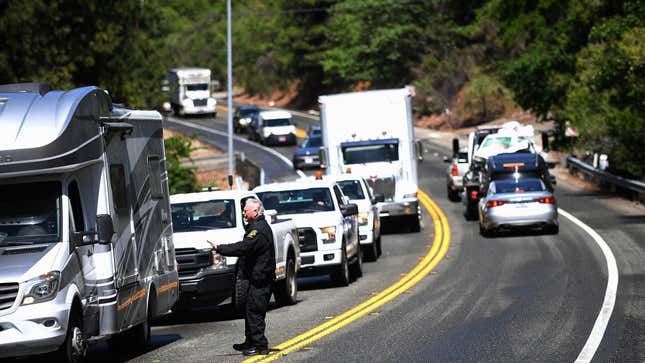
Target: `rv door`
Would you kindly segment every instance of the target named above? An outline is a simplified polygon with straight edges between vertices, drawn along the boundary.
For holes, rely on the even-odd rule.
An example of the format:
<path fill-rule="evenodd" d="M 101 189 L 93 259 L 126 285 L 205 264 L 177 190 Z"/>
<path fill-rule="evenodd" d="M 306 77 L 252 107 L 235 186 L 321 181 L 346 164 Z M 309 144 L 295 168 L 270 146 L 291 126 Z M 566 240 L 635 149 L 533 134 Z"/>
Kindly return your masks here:
<path fill-rule="evenodd" d="M 134 197 L 131 180 L 131 168 L 129 162 L 126 139 L 118 133 L 113 133 L 107 138 L 106 155 L 109 171 L 112 212 L 116 242 L 114 248 L 115 276 L 117 288 L 137 281 L 138 277 L 137 245 L 135 239 L 132 204 Z"/>

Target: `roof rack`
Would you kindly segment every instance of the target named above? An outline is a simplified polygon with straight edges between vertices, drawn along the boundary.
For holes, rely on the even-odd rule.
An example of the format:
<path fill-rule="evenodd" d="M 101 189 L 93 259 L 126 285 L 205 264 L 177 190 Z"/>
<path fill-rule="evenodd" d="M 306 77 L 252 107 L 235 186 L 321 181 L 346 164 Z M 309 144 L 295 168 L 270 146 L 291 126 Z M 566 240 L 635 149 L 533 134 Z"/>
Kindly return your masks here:
<path fill-rule="evenodd" d="M 38 93 L 42 96 L 52 90 L 51 84 L 47 83 L 32 82 L 28 83 L 20 83 L 8 84 L 0 85 L 0 93 Z"/>

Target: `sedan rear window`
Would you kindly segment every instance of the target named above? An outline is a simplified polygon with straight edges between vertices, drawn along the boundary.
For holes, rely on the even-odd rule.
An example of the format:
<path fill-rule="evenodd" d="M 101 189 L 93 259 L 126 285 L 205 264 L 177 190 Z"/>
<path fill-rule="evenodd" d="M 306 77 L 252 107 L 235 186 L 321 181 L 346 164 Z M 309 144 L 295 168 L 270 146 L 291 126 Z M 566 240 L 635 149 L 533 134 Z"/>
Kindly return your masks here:
<path fill-rule="evenodd" d="M 512 180 L 503 180 L 495 181 L 495 189 L 496 193 L 506 193 L 529 192 L 544 191 L 545 187 L 542 181 L 538 179 L 514 179 Z"/>

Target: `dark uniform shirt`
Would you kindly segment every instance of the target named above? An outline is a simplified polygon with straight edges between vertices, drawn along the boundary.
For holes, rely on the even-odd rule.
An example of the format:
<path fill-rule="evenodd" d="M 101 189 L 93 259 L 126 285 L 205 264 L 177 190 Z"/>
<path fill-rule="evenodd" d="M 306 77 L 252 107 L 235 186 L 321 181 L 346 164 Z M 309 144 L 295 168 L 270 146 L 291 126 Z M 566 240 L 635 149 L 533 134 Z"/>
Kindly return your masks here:
<path fill-rule="evenodd" d="M 217 245 L 217 252 L 222 255 L 243 257 L 244 261 L 241 265 L 244 277 L 249 279 L 251 283 L 260 284 L 272 283 L 275 278 L 275 250 L 272 230 L 262 214 L 246 226 L 244 239 L 240 242 L 224 245 Z"/>

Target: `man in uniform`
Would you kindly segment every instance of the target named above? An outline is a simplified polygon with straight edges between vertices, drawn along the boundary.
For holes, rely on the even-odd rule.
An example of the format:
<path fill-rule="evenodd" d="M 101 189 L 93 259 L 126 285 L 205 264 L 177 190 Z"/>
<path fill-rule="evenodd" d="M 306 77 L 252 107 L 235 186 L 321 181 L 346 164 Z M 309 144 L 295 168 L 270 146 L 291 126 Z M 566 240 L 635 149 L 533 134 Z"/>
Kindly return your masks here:
<path fill-rule="evenodd" d="M 248 223 L 245 229 L 245 236 L 241 242 L 225 245 L 214 245 L 215 251 L 221 255 L 243 257 L 244 261 L 240 266 L 243 270 L 243 275 L 249 280 L 245 312 L 245 343 L 235 344 L 233 348 L 243 352 L 244 355 L 249 356 L 268 353 L 268 340 L 264 334 L 266 325 L 265 318 L 272 290 L 272 285 L 275 278 L 275 250 L 272 231 L 264 216 L 264 211 L 260 201 L 250 197 L 245 204 L 243 213 Z"/>

